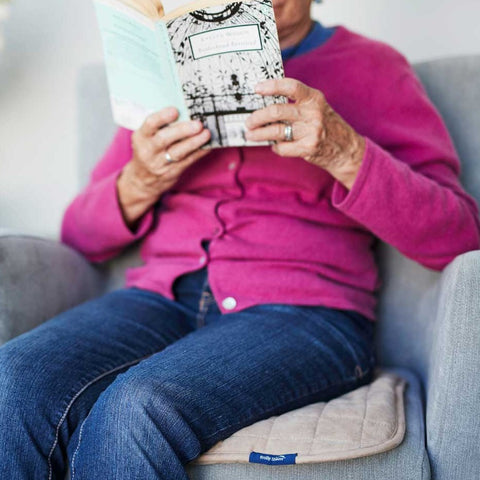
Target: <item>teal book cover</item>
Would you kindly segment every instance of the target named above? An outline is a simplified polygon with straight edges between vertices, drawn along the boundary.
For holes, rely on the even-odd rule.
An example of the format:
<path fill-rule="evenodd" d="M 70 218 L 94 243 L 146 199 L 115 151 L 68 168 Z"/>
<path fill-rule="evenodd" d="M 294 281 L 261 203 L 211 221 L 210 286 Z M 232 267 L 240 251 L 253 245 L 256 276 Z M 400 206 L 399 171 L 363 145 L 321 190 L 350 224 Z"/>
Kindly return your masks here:
<path fill-rule="evenodd" d="M 284 97 L 257 95 L 254 90 L 256 84 L 263 80 L 284 77 L 284 72 L 273 8 L 271 0 L 249 0 L 227 3 L 216 0 L 200 0 L 194 1 L 174 0 L 94 0 L 103 43 L 106 68 L 114 121 L 125 128 L 137 130 L 149 114 L 173 104 L 180 112 L 179 120 L 200 119 L 212 134 L 208 148 L 266 145 L 264 143 L 250 142 L 245 139 L 245 119 L 254 111 L 273 103 L 287 103 Z"/>

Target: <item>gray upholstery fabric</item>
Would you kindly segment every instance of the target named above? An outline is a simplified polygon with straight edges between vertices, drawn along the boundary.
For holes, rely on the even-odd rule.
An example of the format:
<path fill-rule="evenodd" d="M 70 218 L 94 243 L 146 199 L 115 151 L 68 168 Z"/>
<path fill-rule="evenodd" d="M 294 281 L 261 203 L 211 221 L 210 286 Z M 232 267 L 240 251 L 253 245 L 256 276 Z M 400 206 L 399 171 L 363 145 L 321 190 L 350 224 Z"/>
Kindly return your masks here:
<path fill-rule="evenodd" d="M 462 183 L 468 192 L 480 200 L 480 170 L 479 165 L 480 139 L 480 110 L 480 55 L 472 55 L 449 58 L 421 63 L 415 66 L 416 70 L 430 97 L 442 115 L 451 134 L 460 157 L 462 165 Z"/>
<path fill-rule="evenodd" d="M 436 303 L 436 289 L 440 277 L 440 273 L 424 268 L 403 256 L 395 249 L 382 243 L 378 249 L 378 255 L 383 285 L 380 292 L 378 312 L 378 321 L 376 327 L 376 349 L 381 366 L 399 366 L 410 369 L 416 373 L 424 385 L 428 380 L 428 358 L 431 346 L 432 333 L 434 326 Z"/>
<path fill-rule="evenodd" d="M 377 326 L 377 340 L 379 352 L 386 352 L 383 357 L 391 360 L 381 364 L 389 364 L 393 361 L 418 373 L 423 380 L 421 394 L 426 405 L 427 447 L 432 469 L 432 478 L 442 480 L 461 478 L 473 480 L 479 478 L 480 466 L 477 462 L 480 440 L 480 383 L 478 375 L 480 362 L 480 251 L 469 252 L 456 258 L 441 274 L 424 269 L 407 260 L 391 248 L 383 252 L 383 269 L 386 274 L 380 312 L 381 320 Z"/>
<path fill-rule="evenodd" d="M 99 270 L 93 268 L 81 255 L 66 247 L 55 242 L 33 237 L 11 234 L 0 235 L 0 345 L 12 338 L 32 328 L 60 312 L 69 308 L 98 294 L 104 287 L 104 280 Z"/>
<path fill-rule="evenodd" d="M 427 394 L 427 433 L 428 449 L 436 479 L 480 479 L 479 455 L 480 451 L 480 262 L 480 250 L 460 256 L 446 268 L 437 289 L 437 311 L 434 323 L 431 352 L 429 358 L 429 378 Z"/>

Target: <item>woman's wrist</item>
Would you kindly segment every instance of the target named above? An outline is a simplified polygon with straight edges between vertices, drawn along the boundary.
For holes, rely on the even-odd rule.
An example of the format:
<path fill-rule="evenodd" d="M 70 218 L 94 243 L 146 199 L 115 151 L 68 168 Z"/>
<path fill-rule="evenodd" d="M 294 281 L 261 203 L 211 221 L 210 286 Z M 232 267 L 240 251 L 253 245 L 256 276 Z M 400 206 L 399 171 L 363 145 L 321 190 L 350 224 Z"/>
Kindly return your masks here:
<path fill-rule="evenodd" d="M 133 231 L 136 229 L 138 221 L 148 210 L 152 205 L 156 203 L 164 191 L 159 188 L 158 181 L 154 182 L 153 179 L 143 178 L 137 175 L 135 166 L 131 160 L 123 169 L 117 179 L 117 194 L 119 203 L 125 223 Z"/>
<path fill-rule="evenodd" d="M 364 137 L 359 135 L 355 135 L 355 139 L 352 143 L 347 156 L 347 160 L 341 163 L 333 163 L 328 167 L 326 169 L 332 176 L 349 190 L 351 190 L 354 184 L 362 165 L 366 147 L 366 142 Z"/>

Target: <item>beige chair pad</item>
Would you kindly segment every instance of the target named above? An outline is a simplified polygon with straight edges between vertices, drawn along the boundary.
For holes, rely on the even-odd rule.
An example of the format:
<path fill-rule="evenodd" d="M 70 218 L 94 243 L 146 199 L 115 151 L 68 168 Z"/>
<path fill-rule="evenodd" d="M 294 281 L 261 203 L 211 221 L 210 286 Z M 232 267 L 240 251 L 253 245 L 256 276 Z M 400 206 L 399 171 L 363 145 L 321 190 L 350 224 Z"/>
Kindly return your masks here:
<path fill-rule="evenodd" d="M 315 403 L 257 422 L 238 431 L 228 438 L 219 442 L 190 464 L 243 463 L 263 463 L 274 464 L 297 463 L 315 463 L 356 458 L 386 451 L 395 448 L 403 441 L 406 427 L 405 422 L 404 392 L 407 384 L 406 380 L 395 374 L 377 369 L 371 383 L 329 401 Z"/>

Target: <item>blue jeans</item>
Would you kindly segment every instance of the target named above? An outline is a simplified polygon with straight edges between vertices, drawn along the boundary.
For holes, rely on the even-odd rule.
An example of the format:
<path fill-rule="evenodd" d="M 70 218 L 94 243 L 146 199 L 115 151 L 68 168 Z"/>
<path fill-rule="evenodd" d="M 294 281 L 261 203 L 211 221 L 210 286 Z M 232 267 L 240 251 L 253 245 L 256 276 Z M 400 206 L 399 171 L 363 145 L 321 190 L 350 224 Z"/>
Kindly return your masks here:
<path fill-rule="evenodd" d="M 219 311 L 208 285 L 206 268 L 178 278 L 174 286 L 176 302 L 154 292 L 135 288 L 123 288 L 89 301 L 58 315 L 36 328 L 12 340 L 0 348 L 0 479 L 41 480 L 63 479 L 69 462 L 72 480 L 122 480 L 143 479 L 188 480 L 184 465 L 218 442 L 244 427 L 260 420 L 315 402 L 329 400 L 371 381 L 376 360 L 373 344 L 374 323 L 357 313 L 318 306 L 267 304 L 224 315 Z"/>

